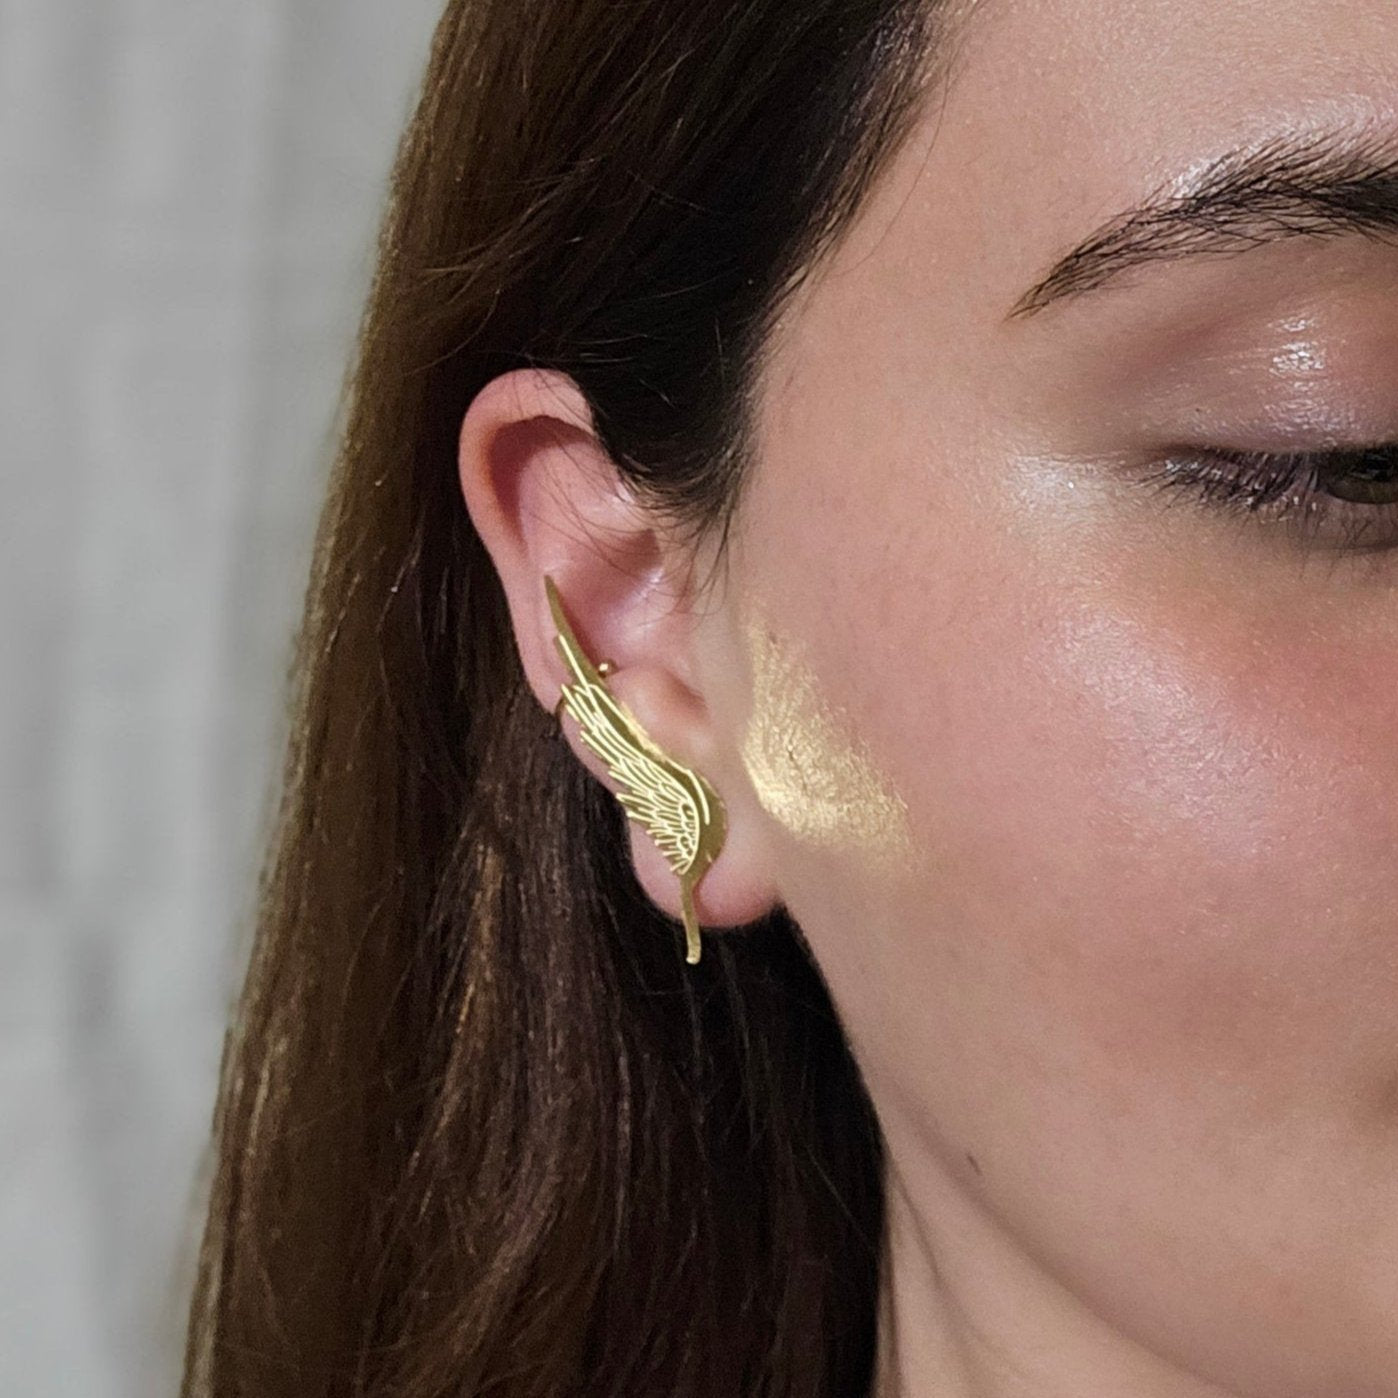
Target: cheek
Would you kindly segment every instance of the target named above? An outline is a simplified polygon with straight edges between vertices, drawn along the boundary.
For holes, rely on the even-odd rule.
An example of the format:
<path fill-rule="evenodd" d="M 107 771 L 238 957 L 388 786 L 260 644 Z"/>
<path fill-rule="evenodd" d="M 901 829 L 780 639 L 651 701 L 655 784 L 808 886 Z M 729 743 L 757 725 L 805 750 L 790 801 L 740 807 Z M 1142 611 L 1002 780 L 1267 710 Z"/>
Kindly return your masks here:
<path fill-rule="evenodd" d="M 1247 1095 L 1250 1113 L 1282 1119 L 1306 1098 L 1313 1109 L 1348 1113 L 1370 1101 L 1358 1090 L 1376 1071 L 1385 1083 L 1398 1060 L 1395 921 L 1398 752 L 1391 713 L 1398 649 L 1297 628 L 1270 608 L 1253 612 L 1166 574 L 1129 577 L 1107 567 L 1040 570 L 1030 559 L 1017 579 L 1007 571 L 974 613 L 974 626 L 942 625 L 936 648 L 907 647 L 900 731 L 928 710 L 906 697 L 932 688 L 925 671 L 941 669 L 936 738 L 902 759 L 912 807 L 923 814 L 924 898 L 945 903 L 980 955 L 987 947 L 1039 1023 L 1034 1042 L 1069 1044 L 1111 1066 L 1110 1085 L 1136 1095 L 1135 1070 L 1192 1114 L 1200 1077 Z"/>
<path fill-rule="evenodd" d="M 825 575 L 812 585 L 825 646 L 817 666 L 888 768 L 910 808 L 916 854 L 899 879 L 862 878 L 857 862 L 801 866 L 791 904 L 820 957 L 891 1140 L 917 1138 L 1110 1317 L 1167 1350 L 1188 1345 L 1225 1354 L 1238 1325 L 1323 1324 L 1373 1315 L 1372 1336 L 1388 1332 L 1398 1234 L 1398 862 L 1398 721 L 1391 715 L 1398 663 L 1394 622 L 1367 630 L 1296 622 L 1270 603 L 1247 604 L 1183 571 L 1116 568 L 1103 557 L 1023 548 L 963 533 L 882 556 L 879 578 Z"/>

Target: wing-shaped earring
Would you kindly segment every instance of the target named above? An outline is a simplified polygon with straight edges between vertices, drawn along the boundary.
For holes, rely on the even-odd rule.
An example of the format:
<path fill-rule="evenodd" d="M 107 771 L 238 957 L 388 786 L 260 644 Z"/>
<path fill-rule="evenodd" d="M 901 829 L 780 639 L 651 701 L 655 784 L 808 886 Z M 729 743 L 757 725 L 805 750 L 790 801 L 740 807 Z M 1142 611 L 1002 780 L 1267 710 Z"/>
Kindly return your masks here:
<path fill-rule="evenodd" d="M 587 657 L 570 626 L 552 577 L 545 575 L 545 586 L 557 633 L 554 642 L 575 680 L 562 686 L 556 713 L 564 707 L 579 725 L 581 741 L 601 757 L 620 789 L 615 795 L 629 817 L 644 826 L 680 880 L 683 919 L 687 943 L 686 962 L 693 965 L 700 960 L 700 933 L 693 903 L 693 891 L 722 848 L 726 833 L 726 813 L 720 797 L 699 773 L 670 757 L 648 736 L 633 713 L 608 690 L 603 671 Z"/>

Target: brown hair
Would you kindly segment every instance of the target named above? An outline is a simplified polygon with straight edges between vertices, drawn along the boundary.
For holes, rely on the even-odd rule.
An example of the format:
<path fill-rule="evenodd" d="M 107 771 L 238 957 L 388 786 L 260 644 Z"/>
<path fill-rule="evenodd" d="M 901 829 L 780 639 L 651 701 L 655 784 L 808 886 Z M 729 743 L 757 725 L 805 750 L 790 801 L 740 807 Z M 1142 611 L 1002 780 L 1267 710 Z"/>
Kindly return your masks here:
<path fill-rule="evenodd" d="M 290 753 L 246 982 L 224 1052 L 211 1197 L 189 1327 L 184 1397 L 562 1395 L 850 1397 L 867 1391 L 873 1363 L 883 1215 L 882 1149 L 876 1120 L 819 974 L 793 921 L 781 911 L 735 936 L 709 937 L 697 968 L 682 962 L 675 927 L 641 895 L 630 868 L 621 809 L 575 758 L 524 682 L 498 578 L 461 502 L 454 463 L 463 411 L 489 379 L 519 365 L 550 365 L 576 378 L 618 471 L 679 524 L 726 530 L 744 474 L 760 351 L 781 301 L 846 225 L 918 110 L 943 10 L 923 0 L 455 0 L 440 22 L 418 106 L 400 149 L 297 642 Z"/>

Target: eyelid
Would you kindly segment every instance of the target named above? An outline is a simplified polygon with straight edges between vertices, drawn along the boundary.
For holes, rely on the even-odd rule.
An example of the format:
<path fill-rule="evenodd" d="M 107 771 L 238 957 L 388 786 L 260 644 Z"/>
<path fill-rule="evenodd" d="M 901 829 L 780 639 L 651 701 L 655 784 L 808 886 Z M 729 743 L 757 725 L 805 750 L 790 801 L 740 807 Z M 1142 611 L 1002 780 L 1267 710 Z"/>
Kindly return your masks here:
<path fill-rule="evenodd" d="M 1236 519 L 1286 525 L 1294 541 L 1312 550 L 1340 553 L 1376 553 L 1398 548 L 1398 441 L 1304 452 L 1268 453 L 1222 448 L 1181 448 L 1165 453 L 1140 480 L 1158 492 L 1189 496 L 1202 507 Z M 1394 499 L 1375 503 L 1347 500 L 1322 488 L 1343 478 L 1346 472 L 1370 464 L 1392 472 Z"/>

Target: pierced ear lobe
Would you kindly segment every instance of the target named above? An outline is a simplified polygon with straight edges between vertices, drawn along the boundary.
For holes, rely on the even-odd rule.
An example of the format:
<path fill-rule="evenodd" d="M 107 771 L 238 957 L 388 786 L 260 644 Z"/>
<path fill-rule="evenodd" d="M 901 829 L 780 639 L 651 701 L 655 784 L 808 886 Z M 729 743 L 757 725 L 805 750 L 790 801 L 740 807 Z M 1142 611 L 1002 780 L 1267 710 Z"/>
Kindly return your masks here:
<path fill-rule="evenodd" d="M 680 881 L 682 914 L 686 935 L 686 963 L 695 964 L 700 960 L 700 935 L 693 897 L 695 888 L 721 851 L 727 834 L 726 810 L 719 795 L 702 775 L 667 755 L 649 736 L 631 710 L 608 690 L 602 668 L 610 662 L 595 664 L 585 654 L 570 625 L 551 575 L 544 575 L 545 589 L 556 628 L 555 643 L 574 680 L 563 683 L 555 713 L 564 710 L 578 723 L 580 740 L 601 758 L 619 789 L 615 795 L 628 816 L 647 831 Z"/>

